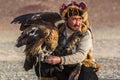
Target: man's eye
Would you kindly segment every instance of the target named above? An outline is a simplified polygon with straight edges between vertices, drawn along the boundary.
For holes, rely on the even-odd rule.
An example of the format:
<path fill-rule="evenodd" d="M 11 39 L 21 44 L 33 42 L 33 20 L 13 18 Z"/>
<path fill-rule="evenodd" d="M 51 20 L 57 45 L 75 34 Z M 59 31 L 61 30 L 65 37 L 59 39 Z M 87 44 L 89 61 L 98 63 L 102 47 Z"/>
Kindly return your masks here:
<path fill-rule="evenodd" d="M 76 20 L 76 18 L 72 18 L 72 20 Z"/>
<path fill-rule="evenodd" d="M 82 18 L 79 18 L 80 21 Z"/>
<path fill-rule="evenodd" d="M 82 20 L 82 18 L 72 18 L 72 20 Z"/>
<path fill-rule="evenodd" d="M 77 18 L 77 20 L 82 20 L 82 18 Z"/>

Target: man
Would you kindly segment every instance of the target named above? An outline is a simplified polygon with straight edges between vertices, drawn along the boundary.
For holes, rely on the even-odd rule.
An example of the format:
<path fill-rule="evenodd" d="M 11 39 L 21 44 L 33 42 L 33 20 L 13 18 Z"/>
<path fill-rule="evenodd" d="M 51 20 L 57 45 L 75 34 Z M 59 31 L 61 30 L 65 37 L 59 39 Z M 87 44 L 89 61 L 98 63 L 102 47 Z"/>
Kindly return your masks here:
<path fill-rule="evenodd" d="M 86 57 L 87 59 L 87 55 L 92 49 L 92 33 L 90 28 L 89 27 L 88 19 L 87 8 L 86 4 L 83 2 L 82 2 L 79 4 L 75 3 L 77 2 L 73 2 L 67 5 L 63 4 L 60 10 L 60 14 L 61 14 L 65 21 L 65 23 L 61 25 L 63 26 L 58 27 L 59 29 L 59 44 L 56 49 L 54 54 L 56 55 L 54 56 L 51 55 L 46 57 L 46 63 L 54 65 L 59 64 L 64 66 L 64 68 L 62 72 L 57 72 L 60 73 L 55 75 L 60 79 L 57 80 L 78 80 L 75 78 L 79 78 L 77 76 L 80 72 L 79 73 L 83 60 L 85 60 Z M 73 73 L 76 68 L 77 73 Z"/>
<path fill-rule="evenodd" d="M 52 55 L 46 56 L 44 62 L 40 62 L 35 65 L 35 70 L 39 80 L 78 80 L 78 75 L 80 80 L 81 79 L 84 80 L 83 77 L 79 76 L 82 72 L 80 72 L 80 68 L 84 73 L 83 68 L 84 70 L 84 65 L 81 69 L 81 66 L 86 58 L 91 58 L 91 56 L 88 57 L 88 53 L 91 53 L 92 51 L 92 33 L 90 28 L 89 27 L 88 18 L 87 7 L 85 3 L 83 2 L 82 2 L 78 4 L 75 2 L 73 2 L 67 5 L 63 4 L 60 10 L 60 13 L 63 18 L 65 21 L 65 22 L 58 25 L 59 35 L 58 45 L 56 49 Z M 94 80 L 96 80 L 95 77 Z"/>

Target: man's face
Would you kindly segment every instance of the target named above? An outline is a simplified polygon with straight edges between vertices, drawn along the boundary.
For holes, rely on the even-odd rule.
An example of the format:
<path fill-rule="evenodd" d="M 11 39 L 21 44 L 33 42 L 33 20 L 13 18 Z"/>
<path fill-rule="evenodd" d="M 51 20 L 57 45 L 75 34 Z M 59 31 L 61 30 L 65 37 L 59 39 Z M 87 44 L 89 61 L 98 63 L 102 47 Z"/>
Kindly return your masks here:
<path fill-rule="evenodd" d="M 78 15 L 74 15 L 76 16 L 72 16 L 68 18 L 68 25 L 71 29 L 77 31 L 75 30 L 79 30 L 82 24 L 82 17 Z"/>

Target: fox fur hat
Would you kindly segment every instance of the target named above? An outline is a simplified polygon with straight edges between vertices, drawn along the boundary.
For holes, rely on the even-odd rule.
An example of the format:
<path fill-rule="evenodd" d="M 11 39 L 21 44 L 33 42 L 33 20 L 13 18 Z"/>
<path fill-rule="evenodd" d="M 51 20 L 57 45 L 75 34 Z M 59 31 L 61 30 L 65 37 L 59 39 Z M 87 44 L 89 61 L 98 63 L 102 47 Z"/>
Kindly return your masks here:
<path fill-rule="evenodd" d="M 88 17 L 87 10 L 88 10 L 87 6 L 85 2 L 81 2 L 78 4 L 74 1 L 69 4 L 68 5 L 64 4 L 61 6 L 60 11 L 61 16 L 65 19 L 67 19 L 72 16 L 75 15 L 79 15 L 83 17 L 83 22 L 84 20 L 84 19 L 87 15 Z"/>

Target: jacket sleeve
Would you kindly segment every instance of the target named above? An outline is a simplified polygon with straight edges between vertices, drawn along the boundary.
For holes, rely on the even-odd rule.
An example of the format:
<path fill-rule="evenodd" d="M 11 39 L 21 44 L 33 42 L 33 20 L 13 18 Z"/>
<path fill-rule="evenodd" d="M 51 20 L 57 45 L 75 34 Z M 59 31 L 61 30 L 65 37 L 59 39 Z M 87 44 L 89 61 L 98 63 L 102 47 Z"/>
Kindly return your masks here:
<path fill-rule="evenodd" d="M 65 56 L 62 56 L 61 59 L 61 64 L 63 65 L 67 65 L 80 63 L 85 59 L 89 50 L 92 46 L 92 41 L 91 34 L 89 30 L 87 30 L 84 36 L 80 41 L 78 44 L 77 52 L 73 54 Z"/>

